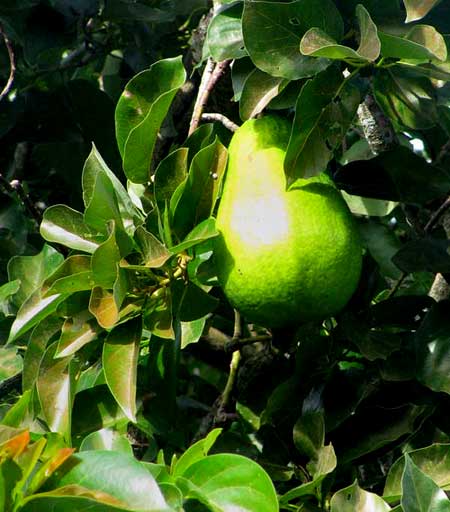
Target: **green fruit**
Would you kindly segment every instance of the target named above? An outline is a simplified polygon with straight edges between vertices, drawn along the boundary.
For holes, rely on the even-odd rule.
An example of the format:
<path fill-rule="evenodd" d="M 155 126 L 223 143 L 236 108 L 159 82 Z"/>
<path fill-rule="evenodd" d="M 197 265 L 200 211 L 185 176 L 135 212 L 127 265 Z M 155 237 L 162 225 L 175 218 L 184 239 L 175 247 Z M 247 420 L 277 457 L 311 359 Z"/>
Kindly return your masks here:
<path fill-rule="evenodd" d="M 242 313 L 247 321 L 270 327 L 279 327 L 327 317 L 341 310 L 355 291 L 361 271 L 362 252 L 356 227 L 345 202 L 331 180 L 325 174 L 303 181 L 293 189 L 287 192 L 283 164 L 291 126 L 284 120 L 270 115 L 260 119 L 247 121 L 235 132 L 229 147 L 229 162 L 221 200 L 217 215 L 217 227 L 220 233 L 216 240 L 214 255 L 219 281 L 230 303 Z"/>

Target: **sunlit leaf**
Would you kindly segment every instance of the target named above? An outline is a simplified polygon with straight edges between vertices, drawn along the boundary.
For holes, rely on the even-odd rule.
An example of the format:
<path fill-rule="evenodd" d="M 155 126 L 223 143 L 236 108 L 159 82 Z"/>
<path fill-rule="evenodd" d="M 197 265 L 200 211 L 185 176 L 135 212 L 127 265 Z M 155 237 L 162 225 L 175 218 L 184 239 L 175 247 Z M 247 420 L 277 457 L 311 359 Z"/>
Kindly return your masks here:
<path fill-rule="evenodd" d="M 186 76 L 181 57 L 159 60 L 149 68 L 136 75 L 126 86 L 116 107 L 116 135 L 119 148 L 123 161 L 124 172 L 129 180 L 136 183 L 147 183 L 150 178 L 150 168 L 155 142 L 162 122 L 178 89 L 183 85 Z"/>
<path fill-rule="evenodd" d="M 242 32 L 242 27 L 241 20 L 243 7 L 242 3 L 234 3 L 221 9 L 214 17 L 211 21 L 208 27 L 207 42 L 209 50 L 213 59 L 218 62 L 228 59 L 238 59 L 246 55 Z"/>
<path fill-rule="evenodd" d="M 331 500 L 331 512 L 386 512 L 391 510 L 390 506 L 380 497 L 373 493 L 365 491 L 359 487 L 357 482 L 356 482 L 350 486 L 335 493 Z"/>
<path fill-rule="evenodd" d="M 439 0 L 402 0 L 405 5 L 407 13 L 407 16 L 405 21 L 406 23 L 418 20 L 422 18 L 427 15 L 430 10 L 437 4 Z"/>
<path fill-rule="evenodd" d="M 357 51 L 351 48 L 340 44 L 321 29 L 315 27 L 308 30 L 301 40 L 300 48 L 301 53 L 308 56 L 323 57 L 333 59 L 343 60 L 356 65 L 361 65 L 375 60 L 379 57 L 380 51 L 380 41 L 378 37 L 377 29 L 368 12 L 362 5 L 357 5 L 356 12 L 360 33 L 360 42 Z"/>
<path fill-rule="evenodd" d="M 323 70 L 329 65 L 329 61 L 324 59 L 316 59 L 302 55 L 299 51 L 300 41 L 307 30 L 312 27 L 317 27 L 332 36 L 335 40 L 340 40 L 343 34 L 343 22 L 339 12 L 333 2 L 329 0 L 297 0 L 289 3 L 261 1 L 257 2 L 246 1 L 242 19 L 242 27 L 245 46 L 251 59 L 258 68 L 272 76 L 295 79 L 311 76 Z"/>
<path fill-rule="evenodd" d="M 136 411 L 136 389 L 137 367 L 142 328 L 142 321 L 139 316 L 127 322 L 119 325 L 109 333 L 104 343 L 102 360 L 106 382 L 114 397 L 127 416 L 132 421 L 136 421 L 135 417 Z"/>
<path fill-rule="evenodd" d="M 45 210 L 40 228 L 40 232 L 43 238 L 48 241 L 58 243 L 73 249 L 91 253 L 98 247 L 99 233 L 97 230 L 90 227 L 84 222 L 83 214 L 64 205 L 56 205 L 50 207 Z"/>
<path fill-rule="evenodd" d="M 114 294 L 100 287 L 97 286 L 92 289 L 92 291 L 89 303 L 89 310 L 96 318 L 100 326 L 107 328 L 113 327 L 119 319 L 119 311 L 114 296 Z"/>

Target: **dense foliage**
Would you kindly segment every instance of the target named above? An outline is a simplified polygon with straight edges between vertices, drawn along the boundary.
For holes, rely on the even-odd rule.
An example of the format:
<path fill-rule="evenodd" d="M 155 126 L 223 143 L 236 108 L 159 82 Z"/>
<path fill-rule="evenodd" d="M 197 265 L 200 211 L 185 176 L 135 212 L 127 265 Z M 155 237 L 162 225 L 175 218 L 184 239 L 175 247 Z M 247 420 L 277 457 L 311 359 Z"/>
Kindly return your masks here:
<path fill-rule="evenodd" d="M 0 208 L 0 509 L 6 512 L 83 511 L 255 511 L 298 510 L 313 512 L 450 510 L 450 419 L 449 235 L 450 151 L 450 60 L 447 49 L 450 27 L 450 6 L 444 0 L 295 0 L 291 1 L 123 0 L 2 0 L 0 7 L 0 84 Z M 214 260 L 215 218 L 227 161 L 227 147 L 236 124 L 270 111 L 287 119 L 293 126 L 284 164 L 287 186 L 326 171 L 339 187 L 358 224 L 364 247 L 363 275 L 352 299 L 337 316 L 280 330 L 248 323 L 228 304 L 217 282 Z"/>

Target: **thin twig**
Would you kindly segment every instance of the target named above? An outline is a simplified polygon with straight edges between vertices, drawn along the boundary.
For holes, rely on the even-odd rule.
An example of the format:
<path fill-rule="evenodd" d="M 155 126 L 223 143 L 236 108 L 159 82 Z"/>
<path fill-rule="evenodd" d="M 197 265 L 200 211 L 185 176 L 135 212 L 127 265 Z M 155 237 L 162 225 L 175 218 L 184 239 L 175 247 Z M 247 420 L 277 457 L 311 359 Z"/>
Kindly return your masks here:
<path fill-rule="evenodd" d="M 431 230 L 436 224 L 440 219 L 441 217 L 446 211 L 450 206 L 450 195 L 432 215 L 427 223 L 424 228 L 424 233 L 429 233 Z"/>
<path fill-rule="evenodd" d="M 190 135 L 195 131 L 199 124 L 205 106 L 214 87 L 225 71 L 230 61 L 228 60 L 222 61 L 216 64 L 214 62 L 210 57 L 205 66 L 201 81 L 190 124 L 188 136 Z"/>
<path fill-rule="evenodd" d="M 13 195 L 16 194 L 19 198 L 24 206 L 26 208 L 38 225 L 42 222 L 42 214 L 35 205 L 27 193 L 25 192 L 21 183 L 19 180 L 12 180 L 10 183 L 0 172 L 0 186 L 4 189 L 6 193 Z"/>
<path fill-rule="evenodd" d="M 5 45 L 7 49 L 10 63 L 10 73 L 7 81 L 3 89 L 0 94 L 0 101 L 8 94 L 12 86 L 14 81 L 16 68 L 14 51 L 11 42 L 8 37 L 4 29 L 2 24 L 0 22 L 0 33 L 3 38 Z"/>
<path fill-rule="evenodd" d="M 399 278 L 395 283 L 391 290 L 389 292 L 387 297 L 388 299 L 394 296 L 395 294 L 399 289 L 401 285 L 402 285 L 408 274 L 404 272 L 402 272 Z"/>
<path fill-rule="evenodd" d="M 225 116 L 221 114 L 217 113 L 203 113 L 201 116 L 201 120 L 206 121 L 216 121 L 221 123 L 224 127 L 233 132 L 234 132 L 240 127 Z"/>

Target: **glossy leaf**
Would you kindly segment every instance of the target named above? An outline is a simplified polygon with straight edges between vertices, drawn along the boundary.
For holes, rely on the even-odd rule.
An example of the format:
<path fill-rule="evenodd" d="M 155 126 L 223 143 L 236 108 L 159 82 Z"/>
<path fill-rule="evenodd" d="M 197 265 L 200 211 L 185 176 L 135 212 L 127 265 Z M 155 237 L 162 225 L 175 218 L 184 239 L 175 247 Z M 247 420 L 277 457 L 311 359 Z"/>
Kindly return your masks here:
<path fill-rule="evenodd" d="M 17 279 L 1 285 L 0 288 L 0 315 L 9 316 L 14 316 L 14 309 L 10 301 L 11 297 L 16 294 L 19 290 L 21 285 L 21 280 Z"/>
<path fill-rule="evenodd" d="M 0 382 L 9 378 L 21 372 L 23 365 L 23 360 L 17 352 L 17 349 L 14 347 L 10 347 L 0 346 Z"/>
<path fill-rule="evenodd" d="M 390 506 L 380 497 L 373 493 L 368 492 L 360 488 L 356 482 L 350 486 L 335 493 L 331 500 L 331 512 L 386 512 L 391 510 Z"/>
<path fill-rule="evenodd" d="M 218 62 L 228 59 L 238 59 L 246 55 L 242 32 L 241 20 L 243 7 L 241 2 L 235 2 L 228 6 L 224 6 L 214 17 L 211 21 L 208 27 L 207 42 L 210 53 L 213 59 Z"/>
<path fill-rule="evenodd" d="M 284 3 L 263 1 L 257 2 L 246 1 L 242 19 L 242 26 L 245 45 L 251 59 L 258 68 L 272 76 L 293 79 L 297 79 L 311 76 L 323 70 L 329 65 L 329 61 L 305 56 L 298 51 L 301 39 L 307 30 L 312 27 L 317 27 L 325 31 L 335 39 L 340 40 L 343 34 L 343 21 L 333 2 L 329 0 L 297 0 L 289 3 Z"/>
<path fill-rule="evenodd" d="M 341 192 L 349 208 L 354 214 L 367 216 L 368 217 L 384 217 L 390 214 L 397 207 L 398 203 L 393 201 L 380 200 L 362 197 L 360 196 L 348 194 L 345 192 Z"/>
<path fill-rule="evenodd" d="M 126 190 L 104 161 L 94 145 L 84 165 L 82 178 L 83 192 L 83 199 L 85 206 L 84 220 L 88 225 L 102 233 L 105 237 L 109 235 L 108 222 L 114 220 L 118 232 L 117 237 L 121 236 L 119 243 L 122 253 L 126 254 L 131 245 L 131 241 L 126 235 L 132 236 L 136 223 L 142 222 L 140 212 L 134 205 Z"/>
<path fill-rule="evenodd" d="M 360 100 L 358 91 L 350 84 L 344 82 L 344 78 L 336 68 L 332 67 L 308 81 L 302 88 L 296 104 L 296 113 L 284 163 L 288 186 L 293 185 L 297 179 L 311 177 L 323 172 L 332 156 L 332 152 L 340 143 L 355 115 Z"/>
<path fill-rule="evenodd" d="M 395 35 L 380 32 L 379 36 L 381 41 L 381 53 L 383 57 L 411 60 L 436 60 L 445 61 L 447 57 L 447 49 L 444 37 L 433 27 L 428 25 L 415 25 L 403 38 Z"/>
<path fill-rule="evenodd" d="M 402 479 L 402 492 L 401 504 L 404 512 L 420 512 L 424 511 L 435 512 L 446 512 L 450 511 L 450 501 L 443 490 L 428 476 L 418 468 L 407 454 L 405 456 L 405 466 Z"/>
<path fill-rule="evenodd" d="M 275 512 L 279 510 L 278 502 L 273 484 L 269 477 L 259 465 L 250 459 L 234 454 L 219 454 L 206 457 L 189 466 L 183 473 L 182 478 L 178 478 L 177 483 L 182 489 L 185 499 L 191 496 L 210 506 L 215 510 L 258 510 L 258 512 Z"/>
<path fill-rule="evenodd" d="M 63 324 L 63 320 L 54 315 L 48 317 L 37 325 L 32 331 L 26 352 L 24 358 L 24 366 L 22 378 L 22 386 L 23 390 L 30 390 L 34 385 L 38 377 L 39 373 L 40 364 L 46 349 L 50 343 L 59 333 Z"/>
<path fill-rule="evenodd" d="M 96 339 L 101 330 L 97 322 L 86 309 L 79 314 L 65 320 L 62 329 L 61 336 L 58 342 L 58 348 L 55 357 L 65 357 L 73 354 L 85 345 Z"/>
<path fill-rule="evenodd" d="M 172 474 L 174 477 L 183 475 L 191 465 L 205 458 L 217 439 L 221 433 L 223 429 L 215 429 L 209 433 L 206 437 L 198 441 L 188 448 L 180 457 L 176 463 L 174 468 L 172 468 Z"/>
<path fill-rule="evenodd" d="M 84 438 L 80 446 L 80 451 L 99 450 L 110 450 L 120 452 L 131 455 L 133 455 L 133 451 L 129 441 L 126 436 L 120 433 L 116 429 L 110 428 L 103 428 L 103 429 L 93 432 Z"/>
<path fill-rule="evenodd" d="M 407 11 L 406 23 L 418 20 L 424 17 L 438 2 L 438 0 L 403 0 Z"/>
<path fill-rule="evenodd" d="M 107 329 L 113 327 L 119 319 L 119 312 L 114 295 L 114 294 L 100 287 L 96 286 L 92 290 L 89 303 L 89 310 L 96 318 L 100 326 Z"/>
<path fill-rule="evenodd" d="M 360 3 L 356 9 L 356 14 L 360 31 L 359 46 L 356 50 L 340 44 L 321 29 L 315 27 L 308 30 L 301 40 L 300 47 L 301 53 L 308 56 L 323 57 L 330 59 L 334 59 L 343 60 L 356 65 L 362 65 L 368 62 L 374 61 L 379 57 L 380 51 L 380 42 L 376 25 L 372 20 L 367 10 Z"/>
<path fill-rule="evenodd" d="M 181 322 L 181 349 L 183 349 L 187 346 L 192 343 L 196 343 L 200 338 L 203 333 L 206 323 L 206 317 L 188 322 Z"/>
<path fill-rule="evenodd" d="M 119 268 L 119 263 L 121 259 L 120 249 L 116 240 L 115 224 L 113 220 L 109 225 L 111 230 L 109 237 L 96 249 L 92 256 L 92 273 L 96 285 L 104 288 L 105 289 L 112 289 L 118 276 Z"/>
<path fill-rule="evenodd" d="M 78 250 L 90 253 L 94 252 L 98 245 L 99 234 L 97 230 L 90 227 L 84 222 L 83 214 L 65 205 L 56 205 L 50 207 L 45 210 L 40 228 L 40 233 L 45 240 L 61 244 L 72 249 Z"/>
<path fill-rule="evenodd" d="M 188 155 L 190 151 L 188 148 L 183 147 L 177 149 L 172 152 L 159 163 L 154 175 L 154 192 L 158 205 L 163 206 L 166 201 L 170 201 L 171 197 L 178 185 L 184 181 L 187 175 L 187 169 Z"/>
<path fill-rule="evenodd" d="M 187 235 L 187 233 L 203 220 L 207 219 L 212 213 L 217 200 L 221 182 L 225 170 L 227 159 L 227 150 L 217 138 L 214 142 L 197 153 L 192 161 L 186 183 L 176 204 L 173 214 L 173 228 L 181 240 Z"/>
<path fill-rule="evenodd" d="M 250 73 L 245 81 L 240 98 L 239 110 L 241 119 L 245 121 L 254 117 L 263 111 L 270 101 L 280 93 L 284 85 L 286 85 L 286 80 L 280 77 L 274 77 L 256 68 Z"/>
<path fill-rule="evenodd" d="M 34 256 L 16 256 L 11 259 L 8 264 L 8 272 L 9 280 L 12 281 L 16 279 L 20 280 L 20 288 L 14 297 L 14 302 L 17 306 L 21 306 L 42 284 L 47 277 L 51 275 L 64 259 L 62 255 L 52 247 L 45 243 L 40 253 Z"/>
<path fill-rule="evenodd" d="M 136 386 L 138 357 L 142 330 L 142 321 L 140 317 L 137 317 L 119 325 L 109 333 L 104 343 L 102 359 L 105 377 L 108 386 L 117 402 L 130 420 L 135 422 L 136 406 Z"/>
<path fill-rule="evenodd" d="M 429 446 L 408 452 L 408 456 L 418 469 L 430 477 L 441 489 L 450 490 L 450 445 L 437 443 Z M 405 468 L 405 456 L 398 458 L 391 467 L 387 476 L 383 494 L 386 498 L 392 501 L 400 498 L 402 493 L 402 479 Z"/>
<path fill-rule="evenodd" d="M 116 107 L 116 136 L 118 145 L 123 161 L 123 167 L 125 174 L 130 181 L 137 183 L 147 183 L 150 178 L 150 168 L 154 147 L 159 130 L 177 90 L 182 86 L 186 78 L 186 74 L 180 57 L 159 60 L 149 68 L 136 75 L 126 86 Z"/>
<path fill-rule="evenodd" d="M 187 234 L 184 240 L 179 244 L 170 248 L 170 254 L 177 254 L 181 253 L 202 242 L 210 239 L 215 237 L 219 234 L 215 226 L 215 219 L 211 217 L 206 219 L 193 228 L 191 232 Z"/>
<path fill-rule="evenodd" d="M 80 452 L 72 456 L 55 474 L 47 486 L 56 490 L 64 486 L 81 484 L 92 491 L 101 491 L 127 504 L 127 508 L 142 512 L 167 511 L 168 507 L 155 481 L 148 471 L 132 456 L 112 451 L 95 450 L 91 451 Z"/>
<path fill-rule="evenodd" d="M 218 299 L 207 293 L 201 288 L 191 282 L 184 283 L 177 281 L 172 284 L 172 289 L 174 297 L 173 311 L 176 318 L 183 322 L 187 322 L 199 319 L 215 310 L 219 303 Z"/>
<path fill-rule="evenodd" d="M 172 255 L 162 243 L 151 233 L 141 226 L 139 226 L 135 233 L 135 238 L 143 256 L 145 266 L 151 268 L 158 268 L 165 264 L 169 260 Z"/>
<path fill-rule="evenodd" d="M 380 70 L 376 75 L 374 81 L 374 90 L 376 99 L 385 113 L 400 127 L 415 129 L 426 129 L 435 125 L 437 120 L 436 115 L 436 106 L 434 102 L 434 97 L 435 93 L 428 79 L 413 76 L 406 70 L 387 69 L 389 70 Z"/>
<path fill-rule="evenodd" d="M 42 410 L 42 413 L 46 421 L 50 431 L 59 433 L 64 436 L 66 440 L 70 440 L 73 387 L 73 371 L 71 367 L 71 357 L 55 359 L 57 345 L 54 343 L 48 347 L 40 364 L 39 375 L 36 382 L 38 395 Z"/>
<path fill-rule="evenodd" d="M 40 290 L 38 290 L 26 300 L 19 310 L 15 319 L 11 327 L 8 342 L 12 342 L 13 341 L 21 336 L 37 324 L 56 311 L 57 307 L 67 298 L 67 295 L 61 294 L 56 294 L 42 298 Z"/>

